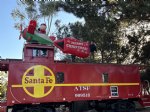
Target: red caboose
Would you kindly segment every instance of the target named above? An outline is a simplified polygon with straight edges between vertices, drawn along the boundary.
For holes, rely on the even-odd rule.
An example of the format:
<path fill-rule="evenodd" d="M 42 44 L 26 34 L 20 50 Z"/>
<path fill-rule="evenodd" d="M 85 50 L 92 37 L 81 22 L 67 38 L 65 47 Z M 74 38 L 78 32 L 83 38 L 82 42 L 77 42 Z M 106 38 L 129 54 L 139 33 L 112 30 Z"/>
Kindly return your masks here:
<path fill-rule="evenodd" d="M 0 71 L 8 72 L 8 80 L 6 100 L 0 103 L 1 107 L 0 112 L 7 112 L 12 110 L 12 112 L 31 112 L 35 111 L 40 112 L 56 112 L 60 109 L 64 109 L 64 112 L 83 112 L 94 109 L 98 111 L 105 110 L 111 112 L 135 112 L 135 106 L 134 101 L 139 102 L 144 105 L 142 98 L 142 92 L 139 70 L 139 66 L 135 65 L 125 65 L 109 64 L 77 63 L 54 61 L 54 47 L 50 46 L 34 44 L 25 44 L 23 51 L 24 55 L 22 60 L 14 60 L 16 59 L 8 60 L 0 60 Z M 149 98 L 149 95 L 146 96 Z"/>

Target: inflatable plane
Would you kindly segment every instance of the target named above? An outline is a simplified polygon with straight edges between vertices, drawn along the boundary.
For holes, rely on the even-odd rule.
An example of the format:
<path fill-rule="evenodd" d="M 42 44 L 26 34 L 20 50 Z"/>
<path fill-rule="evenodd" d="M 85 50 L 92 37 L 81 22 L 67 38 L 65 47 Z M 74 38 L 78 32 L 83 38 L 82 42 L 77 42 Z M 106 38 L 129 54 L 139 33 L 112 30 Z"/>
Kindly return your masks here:
<path fill-rule="evenodd" d="M 53 44 L 58 48 L 64 53 L 66 53 L 74 55 L 79 57 L 84 58 L 88 57 L 90 53 L 89 47 L 89 43 L 87 42 L 83 42 L 72 37 L 68 37 L 63 39 L 57 40 L 51 38 L 51 35 L 49 38 L 46 34 L 46 26 L 45 24 L 41 24 L 40 29 L 36 30 L 36 24 L 37 24 L 35 20 L 31 20 L 28 27 L 26 28 L 21 32 L 21 36 L 29 43 L 36 43 L 40 44 L 53 45 Z"/>

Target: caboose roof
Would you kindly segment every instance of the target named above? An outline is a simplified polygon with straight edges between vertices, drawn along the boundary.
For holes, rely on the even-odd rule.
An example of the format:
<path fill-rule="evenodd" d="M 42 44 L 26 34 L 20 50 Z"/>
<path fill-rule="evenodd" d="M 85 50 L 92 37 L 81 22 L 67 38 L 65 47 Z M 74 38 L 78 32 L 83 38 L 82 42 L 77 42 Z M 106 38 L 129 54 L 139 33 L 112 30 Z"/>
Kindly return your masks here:
<path fill-rule="evenodd" d="M 25 47 L 28 48 L 41 48 L 54 49 L 54 46 L 51 46 L 39 44 L 25 44 Z"/>
<path fill-rule="evenodd" d="M 8 71 L 10 61 L 11 62 L 15 62 L 22 61 L 22 59 L 0 59 L 0 71 Z"/>

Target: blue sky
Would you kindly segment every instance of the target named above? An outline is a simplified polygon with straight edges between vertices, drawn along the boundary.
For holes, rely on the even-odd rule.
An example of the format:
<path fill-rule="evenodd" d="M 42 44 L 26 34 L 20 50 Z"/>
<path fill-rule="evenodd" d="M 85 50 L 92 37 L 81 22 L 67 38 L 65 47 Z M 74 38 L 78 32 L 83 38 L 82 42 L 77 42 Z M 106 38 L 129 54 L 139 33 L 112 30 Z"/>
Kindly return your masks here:
<path fill-rule="evenodd" d="M 23 46 L 25 42 L 23 39 L 19 40 L 19 34 L 20 34 L 18 30 L 17 30 L 13 27 L 15 22 L 11 16 L 11 13 L 14 8 L 17 7 L 16 1 L 14 0 L 0 0 L 0 26 L 1 24 L 0 29 L 0 56 L 5 59 L 6 58 L 10 58 L 21 59 L 22 57 L 22 52 Z M 60 19 L 62 23 L 62 24 L 66 24 L 70 22 L 74 22 L 80 19 L 78 19 L 71 14 L 66 13 L 62 12 L 60 12 L 54 17 L 51 31 L 55 30 L 54 25 L 53 25 L 56 19 Z"/>

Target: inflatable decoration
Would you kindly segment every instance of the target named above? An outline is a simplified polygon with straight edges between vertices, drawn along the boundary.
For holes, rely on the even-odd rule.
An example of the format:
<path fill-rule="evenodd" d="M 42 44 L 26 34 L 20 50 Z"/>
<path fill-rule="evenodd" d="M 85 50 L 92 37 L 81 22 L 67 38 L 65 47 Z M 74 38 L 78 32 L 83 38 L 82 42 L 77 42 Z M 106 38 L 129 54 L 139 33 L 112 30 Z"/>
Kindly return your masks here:
<path fill-rule="evenodd" d="M 54 41 L 54 45 L 60 49 L 63 53 L 68 53 L 79 57 L 84 58 L 88 57 L 90 53 L 89 47 L 89 43 L 87 42 L 81 42 L 81 41 L 74 38 L 68 37 L 70 38 L 66 38 L 59 40 Z"/>
<path fill-rule="evenodd" d="M 51 39 L 44 33 L 47 33 L 43 30 L 44 28 L 43 26 L 45 26 L 45 24 L 41 24 L 40 29 L 40 31 L 36 30 L 36 28 L 37 24 L 35 20 L 31 20 L 29 23 L 29 26 L 22 31 L 22 36 L 27 42 L 34 43 L 45 44 L 49 45 L 53 45 L 53 43 Z M 43 28 L 41 31 L 41 26 Z M 45 28 L 46 29 L 46 26 Z"/>
<path fill-rule="evenodd" d="M 44 24 L 41 24 L 39 29 L 38 30 L 40 33 L 45 34 L 46 34 L 46 24 L 42 23 Z"/>
<path fill-rule="evenodd" d="M 56 39 L 56 37 L 54 36 L 49 36 L 49 38 L 53 41 L 57 40 Z"/>
<path fill-rule="evenodd" d="M 81 41 L 76 39 L 72 37 L 66 38 L 60 40 L 56 40 L 56 37 L 54 36 L 49 36 L 49 38 L 46 34 L 46 24 L 41 24 L 40 28 L 37 30 L 36 31 L 37 22 L 35 20 L 31 20 L 29 23 L 29 26 L 22 31 L 21 30 L 21 35 L 27 42 L 32 43 L 36 43 L 49 45 L 53 45 L 54 42 L 54 45 L 58 48 L 64 53 L 68 53 L 79 57 L 84 58 L 88 57 L 90 53 L 89 44 L 88 42 L 81 42 Z"/>

